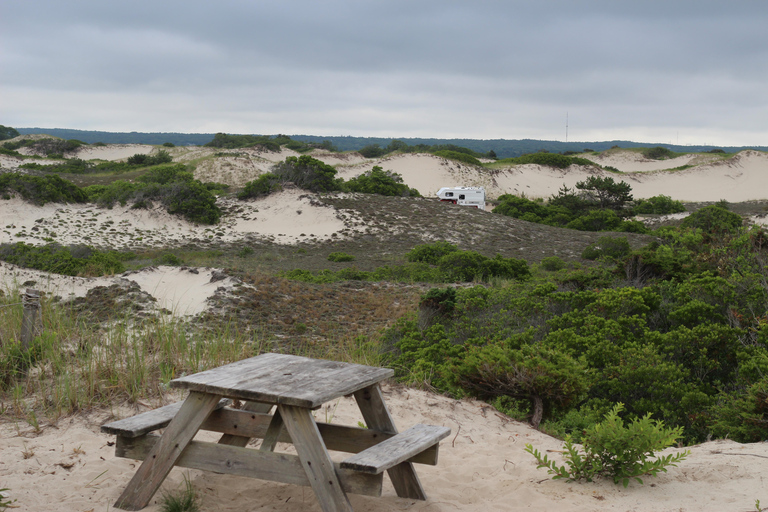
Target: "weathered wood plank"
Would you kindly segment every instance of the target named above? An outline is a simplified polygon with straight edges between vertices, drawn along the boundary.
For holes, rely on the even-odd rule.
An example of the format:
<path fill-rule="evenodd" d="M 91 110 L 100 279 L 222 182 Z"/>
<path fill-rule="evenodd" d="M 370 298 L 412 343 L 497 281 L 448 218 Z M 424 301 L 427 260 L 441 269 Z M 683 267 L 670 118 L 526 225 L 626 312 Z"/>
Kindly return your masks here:
<path fill-rule="evenodd" d="M 377 383 L 353 393 L 367 425 L 371 428 L 393 434 L 397 434 L 397 429 L 393 420 L 386 407 L 382 393 Z M 387 470 L 388 474 L 399 497 L 423 500 L 428 498 L 411 462 L 403 462 Z"/>
<path fill-rule="evenodd" d="M 281 404 L 278 407 L 286 428 L 291 438 L 307 477 L 321 507 L 324 512 L 352 512 L 352 508 L 348 498 L 340 484 L 334 465 L 322 441 L 318 428 L 309 410 L 304 408 Z"/>
<path fill-rule="evenodd" d="M 275 411 L 275 412 L 271 420 L 264 437 L 260 449 L 262 451 L 274 451 L 280 434 L 283 428 L 283 421 L 279 409 Z"/>
<path fill-rule="evenodd" d="M 208 395 L 195 392 L 190 392 L 180 409 L 168 425 L 163 435 L 148 455 L 116 502 L 115 507 L 127 510 L 140 510 L 147 505 L 166 477 L 189 442 L 194 436 L 205 419 L 218 404 L 221 397 L 217 395 Z"/>
<path fill-rule="evenodd" d="M 234 446 L 245 447 L 253 436 L 246 435 L 240 431 L 237 431 L 238 424 L 235 420 L 230 426 L 234 426 L 228 431 L 218 430 L 225 433 L 219 440 L 219 444 L 224 444 Z M 244 414 L 255 413 L 269 413 L 272 408 L 272 404 L 267 404 L 255 402 L 246 402 L 244 405 L 242 410 L 238 411 Z M 204 424 L 203 429 L 212 430 L 216 429 L 207 429 Z M 211 416 L 206 421 L 206 422 L 210 420 Z"/>
<path fill-rule="evenodd" d="M 354 364 L 312 359 L 298 356 L 269 353 L 170 381 L 170 386 L 247 400 L 312 408 L 339 397 L 349 394 L 390 377 L 394 374 L 393 370 Z"/>
<path fill-rule="evenodd" d="M 191 440 L 175 464 L 181 467 L 249 477 L 283 483 L 305 486 L 311 485 L 297 455 L 269 452 L 263 452 L 252 449 Z M 350 471 L 335 465 L 342 489 L 349 493 L 372 496 L 381 496 L 383 474 L 372 475 Z M 155 433 L 136 438 L 117 437 L 116 456 L 138 460 L 143 460 L 160 438 Z"/>
<path fill-rule="evenodd" d="M 116 435 L 126 437 L 137 437 L 152 431 L 166 427 L 181 408 L 183 401 L 174 403 L 130 417 L 108 423 L 101 426 L 101 431 L 108 434 Z M 221 399 L 216 408 L 219 409 L 230 404 L 232 400 L 226 399 Z"/>
<path fill-rule="evenodd" d="M 224 408 L 212 413 L 202 425 L 201 429 L 235 435 L 245 436 L 245 438 L 264 438 L 272 416 L 268 414 L 253 413 L 229 408 Z M 328 450 L 350 453 L 358 453 L 396 435 L 372 429 L 316 422 L 319 431 Z M 432 465 L 437 465 L 438 446 L 435 445 L 412 457 L 409 462 Z M 292 441 L 286 430 L 282 429 L 277 439 L 278 442 L 291 443 Z"/>
<path fill-rule="evenodd" d="M 429 447 L 436 446 L 439 442 L 450 434 L 450 429 L 446 427 L 418 424 L 407 430 L 345 460 L 341 463 L 341 467 L 357 471 L 373 474 L 383 473 L 383 471 L 409 459 Z"/>

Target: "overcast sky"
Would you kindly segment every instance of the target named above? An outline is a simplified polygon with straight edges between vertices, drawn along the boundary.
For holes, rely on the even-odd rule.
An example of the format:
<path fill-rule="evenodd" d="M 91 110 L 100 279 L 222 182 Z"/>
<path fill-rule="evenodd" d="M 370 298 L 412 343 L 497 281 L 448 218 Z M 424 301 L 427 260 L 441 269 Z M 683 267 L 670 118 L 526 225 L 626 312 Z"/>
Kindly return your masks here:
<path fill-rule="evenodd" d="M 571 141 L 626 140 L 679 144 L 768 145 L 768 3 L 764 0 L 508 1 L 388 0 L 384 1 L 256 0 L 130 0 L 0 0 L 0 124 L 19 128 L 38 127 L 115 131 L 341 135 L 394 137 L 567 139 Z"/>

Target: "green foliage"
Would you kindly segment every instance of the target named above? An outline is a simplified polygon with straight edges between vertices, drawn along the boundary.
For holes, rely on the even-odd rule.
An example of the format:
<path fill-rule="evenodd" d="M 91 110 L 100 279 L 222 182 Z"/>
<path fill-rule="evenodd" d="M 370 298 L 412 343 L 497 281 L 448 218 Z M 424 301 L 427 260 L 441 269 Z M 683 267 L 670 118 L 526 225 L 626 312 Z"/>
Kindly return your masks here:
<path fill-rule="evenodd" d="M 3 493 L 11 490 L 8 488 L 2 488 L 0 491 L 0 510 L 4 511 L 11 507 L 16 500 L 12 500 Z M 4 128 L 1 125 L 0 128 Z"/>
<path fill-rule="evenodd" d="M 301 188 L 315 192 L 324 192 L 337 191 L 342 189 L 342 180 L 335 178 L 337 172 L 335 168 L 321 161 L 307 155 L 303 155 L 299 157 L 289 157 L 283 162 L 276 164 L 271 171 L 283 181 L 289 181 Z"/>
<path fill-rule="evenodd" d="M 556 462 L 543 455 L 530 444 L 526 444 L 525 450 L 536 458 L 539 468 L 547 468 L 549 474 L 554 474 L 553 479 L 584 480 L 591 482 L 597 476 L 611 477 L 616 484 L 622 483 L 626 488 L 632 478 L 642 484 L 640 477 L 646 475 L 656 476 L 660 472 L 666 472 L 669 466 L 675 467 L 689 455 L 689 450 L 655 458 L 655 453 L 673 445 L 683 432 L 681 428 L 666 428 L 663 422 L 651 420 L 650 414 L 635 419 L 626 426 L 618 414 L 623 410 L 623 405 L 619 403 L 605 416 L 605 420 L 588 428 L 583 438 L 583 452 L 579 451 L 568 435 L 565 440 L 564 458 L 567 465 L 558 466 Z"/>
<path fill-rule="evenodd" d="M 466 352 L 461 359 L 450 365 L 447 371 L 447 379 L 457 386 L 485 399 L 501 396 L 530 399 L 533 403 L 534 415 L 531 424 L 537 428 L 545 409 L 554 406 L 565 407 L 585 393 L 589 385 L 589 379 L 585 363 L 575 359 L 562 351 L 539 344 L 524 344 L 520 346 L 513 342 L 504 341 L 480 346 L 468 346 Z"/>
<path fill-rule="evenodd" d="M 560 258 L 556 256 L 544 257 L 541 262 L 541 266 L 544 270 L 551 271 L 558 271 L 564 269 L 566 266 L 565 262 Z"/>
<path fill-rule="evenodd" d="M 264 173 L 255 180 L 246 183 L 244 189 L 237 194 L 238 199 L 243 200 L 267 196 L 274 192 L 280 191 L 283 189 L 278 176 L 273 173 Z"/>
<path fill-rule="evenodd" d="M 15 129 L 11 127 L 7 127 L 0 124 L 0 140 L 5 140 L 14 138 L 20 136 L 19 132 Z"/>
<path fill-rule="evenodd" d="M 532 201 L 527 198 L 506 194 L 499 197 L 500 204 L 494 208 L 493 212 L 531 222 L 585 231 L 618 231 L 644 233 L 648 230 L 638 221 L 623 221 L 622 218 L 631 215 L 628 206 L 632 199 L 630 186 L 624 182 L 616 183 L 611 177 L 603 178 L 591 176 L 586 180 L 576 184 L 577 192 L 564 186 L 545 203 L 541 201 Z"/>
<path fill-rule="evenodd" d="M 600 259 L 617 260 L 624 258 L 630 253 L 631 248 L 626 237 L 622 237 L 618 238 L 605 236 L 598 239 L 596 243 L 588 245 L 582 253 L 582 258 L 590 260 Z"/>
<path fill-rule="evenodd" d="M 683 220 L 682 225 L 683 228 L 692 228 L 701 229 L 705 234 L 718 236 L 728 232 L 733 232 L 744 224 L 741 216 L 735 213 L 731 212 L 719 205 L 711 205 L 700 209 L 692 213 Z"/>
<path fill-rule="evenodd" d="M 614 211 L 621 215 L 627 204 L 633 200 L 630 185 L 623 181 L 617 182 L 610 177 L 589 176 L 585 181 L 577 182 L 575 187 L 581 191 L 584 199 L 595 207 L 604 210 L 609 209 Z"/>
<path fill-rule="evenodd" d="M 68 203 L 82 203 L 88 200 L 86 193 L 74 184 L 55 175 L 41 177 L 21 174 L 16 172 L 0 174 L 0 196 L 8 200 L 11 194 L 18 193 L 23 198 L 38 205 L 42 205 L 49 202 Z"/>
<path fill-rule="evenodd" d="M 445 241 L 438 241 L 433 243 L 417 245 L 407 253 L 406 257 L 408 261 L 415 262 L 421 262 L 433 265 L 437 265 L 440 259 L 444 256 L 448 254 L 459 250 L 457 246 Z"/>
<path fill-rule="evenodd" d="M 337 262 L 347 262 L 356 260 L 354 256 L 343 252 L 332 252 L 327 257 L 328 261 Z"/>
<path fill-rule="evenodd" d="M 91 186 L 86 188 L 89 200 L 96 202 L 103 206 L 112 207 L 115 203 L 126 204 L 130 202 L 136 207 L 149 207 L 155 200 L 164 205 L 168 213 L 180 215 L 192 222 L 204 224 L 216 224 L 221 216 L 221 210 L 216 204 L 216 198 L 206 186 L 194 178 L 183 164 L 156 166 L 132 183 L 120 180 L 113 182 L 107 186 Z"/>
<path fill-rule="evenodd" d="M 477 158 L 469 154 L 464 153 L 455 151 L 447 150 L 441 150 L 433 152 L 433 154 L 440 157 L 461 162 L 473 165 L 481 166 L 482 164 Z"/>
<path fill-rule="evenodd" d="M 438 267 L 450 280 L 470 282 L 476 279 L 486 281 L 492 277 L 496 277 L 512 279 L 526 279 L 531 274 L 526 261 L 512 258 L 504 258 L 497 254 L 494 258 L 488 258 L 474 251 L 455 251 L 442 256 L 438 261 Z"/>
<path fill-rule="evenodd" d="M 391 171 L 385 171 L 379 166 L 374 166 L 372 170 L 349 180 L 344 184 L 344 188 L 348 191 L 382 195 L 386 196 L 421 197 L 418 191 L 410 188 L 404 183 L 400 175 Z"/>
<path fill-rule="evenodd" d="M 768 375 L 743 390 L 733 393 L 720 393 L 712 411 L 715 419 L 712 429 L 714 434 L 719 437 L 728 438 L 738 442 L 745 443 L 761 442 L 768 439 Z"/>
<path fill-rule="evenodd" d="M 174 493 L 163 493 L 161 501 L 161 512 L 199 512 L 200 508 L 198 495 L 194 487 L 185 474 L 183 488 Z"/>
<path fill-rule="evenodd" d="M 209 147 L 231 149 L 249 147 L 259 147 L 268 151 L 277 152 L 283 147 L 299 152 L 305 152 L 315 148 L 320 148 L 329 151 L 335 151 L 336 149 L 330 141 L 323 141 L 322 143 L 306 142 L 297 141 L 285 135 L 265 136 L 267 135 L 237 135 L 221 133 L 216 133 L 213 140 L 203 145 Z"/>
<path fill-rule="evenodd" d="M 172 162 L 172 157 L 166 150 L 160 150 L 159 152 L 153 155 L 141 154 L 135 154 L 127 159 L 127 163 L 132 166 L 150 166 L 159 165 Z"/>
<path fill-rule="evenodd" d="M 514 165 L 531 164 L 565 169 L 572 165 L 578 165 L 595 167 L 595 163 L 589 160 L 583 158 L 566 156 L 554 153 L 546 153 L 538 152 L 520 156 L 515 158 L 508 158 L 498 161 L 502 163 Z"/>
<path fill-rule="evenodd" d="M 19 266 L 60 274 L 75 276 L 94 276 L 118 274 L 126 270 L 123 262 L 134 257 L 133 253 L 122 253 L 115 251 L 101 252 L 89 246 L 81 245 L 63 246 L 56 244 L 50 244 L 43 246 L 35 246 L 19 242 L 15 244 L 0 244 L 0 259 Z"/>
<path fill-rule="evenodd" d="M 159 265 L 176 266 L 180 266 L 184 264 L 183 260 L 174 254 L 170 252 L 163 252 L 159 257 L 154 260 Z"/>
<path fill-rule="evenodd" d="M 657 147 L 647 148 L 642 149 L 642 155 L 649 159 L 660 160 L 671 158 L 673 158 L 678 155 L 674 152 L 664 147 L 658 146 Z"/>

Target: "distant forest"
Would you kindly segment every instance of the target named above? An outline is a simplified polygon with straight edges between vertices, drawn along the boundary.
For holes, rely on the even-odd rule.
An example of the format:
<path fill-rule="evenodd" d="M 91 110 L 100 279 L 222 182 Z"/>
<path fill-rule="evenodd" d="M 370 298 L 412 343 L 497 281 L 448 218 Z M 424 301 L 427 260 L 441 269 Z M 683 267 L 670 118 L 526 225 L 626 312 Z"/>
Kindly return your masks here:
<path fill-rule="evenodd" d="M 394 140 L 399 140 L 411 146 L 422 144 L 429 145 L 452 145 L 464 147 L 483 154 L 493 151 L 500 158 L 517 157 L 526 154 L 544 151 L 553 153 L 593 151 L 602 151 L 615 146 L 624 148 L 661 146 L 676 152 L 702 152 L 720 148 L 730 153 L 746 149 L 755 149 L 768 152 L 768 146 L 740 146 L 736 147 L 706 146 L 690 146 L 659 143 L 640 143 L 629 141 L 564 142 L 527 139 L 510 140 L 506 139 L 449 139 L 427 138 L 397 138 L 297 135 L 289 135 L 292 139 L 304 142 L 322 143 L 328 140 L 338 151 L 348 151 L 359 150 L 367 146 L 376 145 L 386 147 Z M 15 128 L 21 134 L 45 134 L 66 139 L 75 139 L 89 144 L 100 142 L 113 144 L 124 143 L 160 145 L 166 143 L 182 146 L 192 145 L 201 146 L 212 141 L 215 134 L 205 134 L 165 132 L 113 132 L 52 128 Z"/>

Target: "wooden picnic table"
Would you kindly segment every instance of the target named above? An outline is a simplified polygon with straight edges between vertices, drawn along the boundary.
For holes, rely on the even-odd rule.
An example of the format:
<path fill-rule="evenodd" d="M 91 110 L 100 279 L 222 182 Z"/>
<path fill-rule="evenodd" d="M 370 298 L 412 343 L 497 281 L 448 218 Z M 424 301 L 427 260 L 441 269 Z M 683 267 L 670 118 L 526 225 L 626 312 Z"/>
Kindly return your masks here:
<path fill-rule="evenodd" d="M 144 461 L 114 505 L 125 510 L 140 510 L 147 505 L 173 467 L 178 466 L 312 487 L 322 509 L 327 512 L 352 510 L 347 493 L 381 496 L 383 471 L 387 472 L 399 497 L 426 500 L 426 495 L 413 467 L 413 462 L 436 465 L 439 441 L 449 435 L 450 428 L 418 424 L 399 435 L 385 402 L 378 383 L 394 375 L 391 369 L 269 353 L 170 381 L 170 387 L 190 390 L 183 402 L 104 425 L 101 431 L 117 435 L 116 455 Z M 354 396 L 368 428 L 326 424 L 315 421 L 312 411 L 327 402 L 349 394 Z M 194 441 L 194 436 L 201 429 L 224 433 L 217 443 Z M 273 452 L 278 441 L 293 443 L 297 455 Z M 329 450 L 356 454 L 336 464 L 329 455 Z M 243 409 L 229 408 L 227 398 L 245 401 Z M 245 447 L 251 438 L 263 438 L 258 450 Z M 161 437 L 151 432 L 165 427 Z"/>

